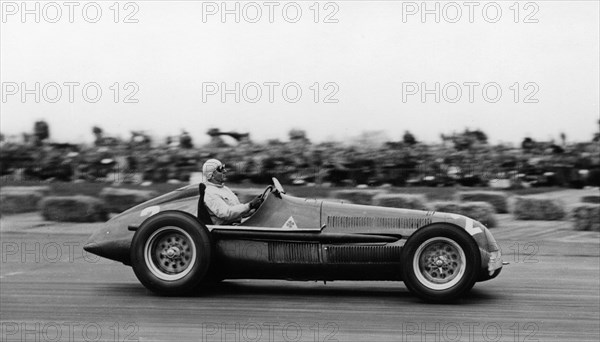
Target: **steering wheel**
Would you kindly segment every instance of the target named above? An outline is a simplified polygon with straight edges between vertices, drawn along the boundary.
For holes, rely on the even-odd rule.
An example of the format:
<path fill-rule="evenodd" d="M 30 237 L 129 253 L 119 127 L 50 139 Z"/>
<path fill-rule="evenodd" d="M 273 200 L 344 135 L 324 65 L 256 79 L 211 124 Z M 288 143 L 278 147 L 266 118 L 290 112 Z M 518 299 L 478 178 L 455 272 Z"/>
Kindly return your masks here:
<path fill-rule="evenodd" d="M 273 186 L 272 185 L 268 185 L 261 195 L 259 195 L 259 197 L 262 201 L 263 200 L 265 199 L 267 194 L 271 192 L 273 190 Z"/>
<path fill-rule="evenodd" d="M 272 180 L 274 184 L 275 185 L 268 185 L 261 195 L 258 196 L 263 202 L 267 195 L 267 194 L 273 191 L 273 189 L 277 190 L 280 193 L 285 193 L 285 192 L 281 184 L 277 179 L 273 177 Z"/>

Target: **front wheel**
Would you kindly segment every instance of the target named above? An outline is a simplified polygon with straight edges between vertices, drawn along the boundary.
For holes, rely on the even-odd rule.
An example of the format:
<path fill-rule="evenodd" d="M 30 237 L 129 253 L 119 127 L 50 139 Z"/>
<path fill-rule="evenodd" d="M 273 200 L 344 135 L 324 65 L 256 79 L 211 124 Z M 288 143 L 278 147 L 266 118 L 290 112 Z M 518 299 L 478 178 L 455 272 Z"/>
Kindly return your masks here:
<path fill-rule="evenodd" d="M 477 274 L 480 264 L 480 254 L 478 246 L 471 236 L 460 228 L 443 224 L 434 224 L 418 231 L 410 237 L 403 249 L 403 268 L 402 277 L 408 289 L 424 300 L 436 302 L 445 302 L 455 300 L 471 289 L 476 281 Z"/>
<path fill-rule="evenodd" d="M 165 211 L 148 218 L 138 229 L 133 238 L 131 248 L 131 262 L 135 275 L 145 287 L 157 293 L 167 295 L 183 295 L 191 292 L 205 280 L 211 260 L 211 247 L 209 231 L 194 216 L 178 211 Z"/>

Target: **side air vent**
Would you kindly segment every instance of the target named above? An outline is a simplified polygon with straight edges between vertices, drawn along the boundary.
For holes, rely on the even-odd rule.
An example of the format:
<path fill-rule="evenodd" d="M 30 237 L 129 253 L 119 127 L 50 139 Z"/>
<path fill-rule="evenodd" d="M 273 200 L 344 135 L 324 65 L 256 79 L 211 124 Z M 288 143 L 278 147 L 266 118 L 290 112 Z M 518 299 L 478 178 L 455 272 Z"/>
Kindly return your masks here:
<path fill-rule="evenodd" d="M 398 218 L 367 217 L 331 216 L 327 216 L 327 227 L 352 228 L 361 228 L 368 227 L 416 229 L 432 222 L 431 218 L 414 217 Z"/>
<path fill-rule="evenodd" d="M 400 258 L 401 247 L 397 246 L 328 246 L 326 249 L 326 259 L 328 263 L 375 263 L 398 262 Z"/>
<path fill-rule="evenodd" d="M 281 263 L 304 263 L 308 264 L 319 263 L 319 244 L 311 243 L 296 243 L 276 242 L 268 243 L 268 256 L 270 262 Z"/>

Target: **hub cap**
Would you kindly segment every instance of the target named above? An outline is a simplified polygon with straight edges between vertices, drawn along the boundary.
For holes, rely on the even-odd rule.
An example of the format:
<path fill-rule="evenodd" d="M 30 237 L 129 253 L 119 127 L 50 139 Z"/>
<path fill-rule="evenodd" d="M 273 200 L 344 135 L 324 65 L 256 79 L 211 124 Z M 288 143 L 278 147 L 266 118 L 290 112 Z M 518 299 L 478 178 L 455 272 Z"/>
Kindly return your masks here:
<path fill-rule="evenodd" d="M 450 288 L 459 282 L 464 275 L 466 263 L 466 258 L 463 249 L 453 240 L 443 237 L 436 237 L 428 240 L 421 244 L 415 253 L 413 260 L 413 269 L 418 280 L 425 286 L 434 290 L 444 290 Z"/>
<path fill-rule="evenodd" d="M 177 280 L 182 278 L 190 272 L 195 263 L 196 255 L 196 248 L 190 235 L 182 229 L 178 227 L 163 227 L 154 232 L 147 241 L 144 248 L 144 255 L 146 264 L 153 275 L 163 280 L 172 281 Z"/>

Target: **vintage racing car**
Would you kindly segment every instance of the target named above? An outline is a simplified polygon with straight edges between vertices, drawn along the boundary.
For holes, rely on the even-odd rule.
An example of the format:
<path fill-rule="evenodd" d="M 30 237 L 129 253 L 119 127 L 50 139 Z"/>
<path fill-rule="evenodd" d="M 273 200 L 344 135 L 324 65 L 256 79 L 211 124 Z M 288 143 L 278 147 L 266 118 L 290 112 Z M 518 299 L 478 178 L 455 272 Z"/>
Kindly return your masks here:
<path fill-rule="evenodd" d="M 497 277 L 503 265 L 499 246 L 487 228 L 479 222 L 464 216 L 446 213 L 371 206 L 292 197 L 286 194 L 280 183 L 273 177 L 273 185 L 269 185 L 262 194 L 264 201 L 256 211 L 239 225 L 213 225 L 207 217 L 203 199 L 203 186 L 190 185 L 142 203 L 114 217 L 92 235 L 83 248 L 88 252 L 132 266 L 134 273 L 144 286 L 157 293 L 167 295 L 182 295 L 224 279 L 276 279 L 299 280 L 386 280 L 403 281 L 408 289 L 425 300 L 438 302 L 454 300 L 468 292 L 475 283 Z"/>

